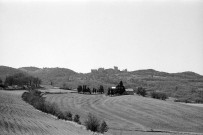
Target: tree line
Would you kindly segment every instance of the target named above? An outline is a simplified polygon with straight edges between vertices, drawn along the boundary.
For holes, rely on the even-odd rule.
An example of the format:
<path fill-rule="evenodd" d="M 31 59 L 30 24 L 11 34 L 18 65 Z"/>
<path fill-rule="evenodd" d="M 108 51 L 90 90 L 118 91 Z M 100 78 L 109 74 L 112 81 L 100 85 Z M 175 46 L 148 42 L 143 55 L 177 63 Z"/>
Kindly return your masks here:
<path fill-rule="evenodd" d="M 101 84 L 98 89 L 95 88 L 91 89 L 86 85 L 79 85 L 77 88 L 78 93 L 87 94 L 87 93 L 90 94 L 103 94 L 104 92 L 104 88 Z M 122 81 L 120 81 L 120 83 L 114 88 L 108 88 L 107 95 L 112 95 L 110 96 L 115 95 L 122 95 L 126 93 L 126 91 Z"/>
<path fill-rule="evenodd" d="M 87 93 L 92 94 L 97 94 L 95 93 L 103 94 L 104 93 L 104 89 L 102 85 L 100 85 L 98 89 L 94 88 L 92 90 L 88 87 L 86 86 L 88 85 L 79 85 L 77 88 L 78 93 L 83 93 L 83 94 Z"/>
<path fill-rule="evenodd" d="M 28 75 L 24 73 L 19 73 L 17 74 L 11 75 L 6 77 L 4 83 L 0 78 L 0 84 L 6 88 L 6 87 L 11 86 L 17 85 L 18 86 L 25 89 L 28 88 L 36 88 L 40 87 L 41 81 L 39 78 Z"/>

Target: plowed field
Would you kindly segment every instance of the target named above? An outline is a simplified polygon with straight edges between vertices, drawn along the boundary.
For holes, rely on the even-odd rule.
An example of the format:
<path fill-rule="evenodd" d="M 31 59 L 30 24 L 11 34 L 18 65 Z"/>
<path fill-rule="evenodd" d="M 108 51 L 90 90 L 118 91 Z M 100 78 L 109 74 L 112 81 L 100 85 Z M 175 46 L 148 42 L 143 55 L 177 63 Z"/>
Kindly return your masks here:
<path fill-rule="evenodd" d="M 65 122 L 65 121 L 60 120 L 56 119 L 50 115 L 44 113 L 37 110 L 30 105 L 22 101 L 21 97 L 22 91 L 21 92 L 15 91 L 10 92 L 6 91 L 0 91 L 0 135 L 88 135 L 93 134 L 85 130 L 75 126 L 74 124 Z"/>
<path fill-rule="evenodd" d="M 105 120 L 111 129 L 110 130 L 111 133 L 116 134 L 116 132 L 121 134 L 130 130 L 133 130 L 137 132 L 131 132 L 130 134 L 138 133 L 137 131 L 148 131 L 152 130 L 157 131 L 166 131 L 172 133 L 178 134 L 181 132 L 191 132 L 185 134 L 203 133 L 203 108 L 201 107 L 191 106 L 179 103 L 175 103 L 171 101 L 165 101 L 133 95 L 118 96 L 114 97 L 110 97 L 103 95 L 89 95 L 73 93 L 66 94 L 50 94 L 46 95 L 46 100 L 53 103 L 57 103 L 62 110 L 68 110 L 76 113 L 80 115 L 83 122 L 86 117 L 89 111 L 94 114 L 101 120 Z"/>

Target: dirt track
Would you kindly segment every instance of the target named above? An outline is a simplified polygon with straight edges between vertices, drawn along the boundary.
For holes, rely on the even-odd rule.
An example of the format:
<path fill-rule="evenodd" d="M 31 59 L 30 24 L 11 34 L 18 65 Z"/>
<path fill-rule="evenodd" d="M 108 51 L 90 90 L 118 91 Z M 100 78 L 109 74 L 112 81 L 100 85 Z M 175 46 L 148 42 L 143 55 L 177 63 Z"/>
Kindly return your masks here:
<path fill-rule="evenodd" d="M 90 132 L 75 126 L 74 124 L 68 123 L 64 121 L 55 119 L 50 115 L 48 115 L 39 111 L 35 109 L 30 105 L 22 101 L 21 97 L 22 91 L 21 92 L 17 91 L 12 92 L 4 91 L 0 91 L 0 135 L 89 135 L 93 133 L 90 133 Z"/>
<path fill-rule="evenodd" d="M 104 95 L 88 95 L 72 93 L 66 94 L 51 94 L 46 96 L 48 101 L 57 103 L 60 106 L 61 110 L 67 110 L 78 113 L 84 120 L 88 112 L 90 112 L 94 114 L 102 120 L 106 120 L 110 127 L 113 134 L 116 133 L 112 130 L 114 129 L 123 129 L 123 133 L 126 130 L 136 130 L 147 131 L 151 130 L 162 131 L 167 131 L 171 132 L 176 131 L 175 134 L 184 134 L 182 132 L 194 132 L 203 133 L 203 108 L 185 105 L 178 103 L 163 101 L 158 100 L 149 98 L 145 98 L 138 96 L 131 95 L 112 97 L 108 97 Z M 121 133 L 121 130 L 118 130 L 117 134 Z M 132 132 L 128 134 L 138 133 L 140 132 Z M 188 134 L 194 134 L 192 133 L 185 133 Z"/>

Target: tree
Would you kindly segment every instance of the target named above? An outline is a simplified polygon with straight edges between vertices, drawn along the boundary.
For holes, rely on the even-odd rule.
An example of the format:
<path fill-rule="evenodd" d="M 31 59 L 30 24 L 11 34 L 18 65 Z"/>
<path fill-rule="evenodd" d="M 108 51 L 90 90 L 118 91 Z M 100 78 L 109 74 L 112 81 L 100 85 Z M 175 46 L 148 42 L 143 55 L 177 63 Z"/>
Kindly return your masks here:
<path fill-rule="evenodd" d="M 141 87 L 138 87 L 136 94 L 137 92 L 137 94 L 142 96 L 145 97 L 147 93 L 146 92 L 145 88 Z"/>
<path fill-rule="evenodd" d="M 81 85 L 79 85 L 77 89 L 78 93 L 82 92 L 83 89 Z"/>
<path fill-rule="evenodd" d="M 51 81 L 50 80 L 50 85 L 54 86 L 53 85 L 55 84 Z"/>
<path fill-rule="evenodd" d="M 79 124 L 81 124 L 80 119 L 80 117 L 77 113 L 74 117 L 73 121 Z"/>
<path fill-rule="evenodd" d="M 110 95 L 111 88 L 108 88 L 107 95 Z"/>
<path fill-rule="evenodd" d="M 72 121 L 72 113 L 70 112 L 66 112 L 64 113 L 65 119 L 66 120 Z"/>
<path fill-rule="evenodd" d="M 105 121 L 103 121 L 100 127 L 100 132 L 102 133 L 107 132 L 109 128 L 108 127 L 108 126 Z"/>
<path fill-rule="evenodd" d="M 169 97 L 165 94 L 167 93 L 159 92 L 152 92 L 151 95 L 152 98 L 165 100 Z"/>
<path fill-rule="evenodd" d="M 87 117 L 87 120 L 85 121 L 85 125 L 88 131 L 89 130 L 90 130 L 94 132 L 98 132 L 100 127 L 100 122 L 93 114 L 89 113 Z"/>
<path fill-rule="evenodd" d="M 15 74 L 7 77 L 6 78 L 4 82 L 5 85 L 8 86 L 17 85 L 23 87 L 25 85 L 35 88 L 39 87 L 41 83 L 41 80 L 39 78 L 33 77 L 27 74 L 21 73 L 17 73 L 19 74 Z"/>
<path fill-rule="evenodd" d="M 1 78 L 0 79 L 0 84 L 4 83 L 3 82 Z"/>
<path fill-rule="evenodd" d="M 115 92 L 121 95 L 125 92 L 125 87 L 123 86 L 123 82 L 121 80 L 120 83 L 116 86 L 117 92 Z"/>
<path fill-rule="evenodd" d="M 122 88 L 123 85 L 123 82 L 121 80 L 119 84 Z"/>
<path fill-rule="evenodd" d="M 6 77 L 6 78 L 4 82 L 4 85 L 8 86 L 12 86 L 14 82 L 13 78 L 10 76 Z"/>
<path fill-rule="evenodd" d="M 99 91 L 101 94 L 104 93 L 104 89 L 102 85 L 100 85 L 99 90 Z"/>

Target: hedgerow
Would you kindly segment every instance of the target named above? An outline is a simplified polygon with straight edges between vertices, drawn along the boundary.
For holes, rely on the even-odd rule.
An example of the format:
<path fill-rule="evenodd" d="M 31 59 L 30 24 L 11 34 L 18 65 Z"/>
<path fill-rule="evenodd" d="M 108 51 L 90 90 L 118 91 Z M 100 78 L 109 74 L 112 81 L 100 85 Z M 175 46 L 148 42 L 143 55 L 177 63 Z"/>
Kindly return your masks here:
<path fill-rule="evenodd" d="M 47 102 L 45 100 L 43 96 L 42 98 L 42 93 L 40 91 L 34 90 L 29 92 L 24 92 L 22 95 L 22 99 L 30 104 L 37 109 L 42 111 L 43 112 L 51 114 L 55 116 L 59 119 L 62 119 L 72 121 L 72 113 L 70 112 L 64 112 L 60 111 L 60 110 L 56 104 Z"/>
<path fill-rule="evenodd" d="M 161 92 L 152 92 L 151 95 L 151 97 L 157 99 L 166 100 L 168 97 L 165 93 Z"/>
<path fill-rule="evenodd" d="M 79 124 L 81 124 L 80 120 L 80 116 L 76 114 L 73 119 L 72 114 L 73 113 L 69 112 L 70 111 L 64 112 L 60 111 L 60 110 L 56 104 L 52 103 L 46 102 L 44 97 L 42 97 L 42 92 L 35 90 L 28 92 L 24 92 L 22 95 L 22 99 L 30 104 L 37 109 L 42 111 L 43 112 L 51 114 L 55 116 L 59 119 L 61 119 L 70 121 L 74 120 L 73 121 Z M 108 131 L 108 127 L 105 121 L 103 121 L 100 125 L 100 121 L 95 116 L 90 113 L 88 116 L 87 120 L 84 123 L 88 131 L 89 130 L 90 130 L 94 132 L 98 132 L 103 133 Z"/>

